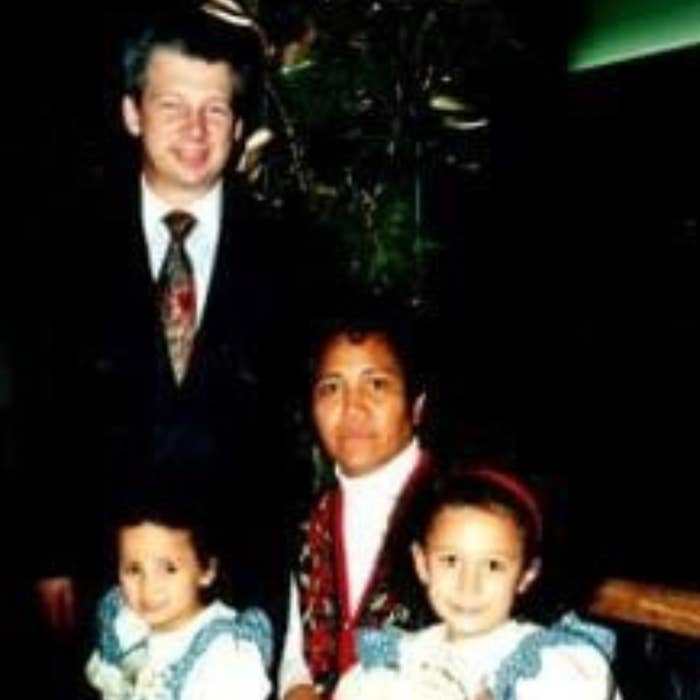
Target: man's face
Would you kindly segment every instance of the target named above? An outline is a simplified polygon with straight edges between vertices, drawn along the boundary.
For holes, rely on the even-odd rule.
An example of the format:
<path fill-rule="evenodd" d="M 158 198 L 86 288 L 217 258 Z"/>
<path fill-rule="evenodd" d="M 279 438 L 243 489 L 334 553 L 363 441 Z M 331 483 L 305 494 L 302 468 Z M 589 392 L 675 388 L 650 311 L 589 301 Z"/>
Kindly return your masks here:
<path fill-rule="evenodd" d="M 241 133 L 241 121 L 232 111 L 235 79 L 230 67 L 224 62 L 211 63 L 183 55 L 173 50 L 156 49 L 147 67 L 144 89 L 138 103 L 130 96 L 125 97 L 123 103 L 123 118 L 127 130 L 142 141 L 144 174 L 148 183 L 161 198 L 174 205 L 185 205 L 206 193 L 219 178 L 230 156 L 233 145 Z"/>
<path fill-rule="evenodd" d="M 382 466 L 397 454 L 410 442 L 413 432 L 412 417 L 402 367 L 392 347 L 381 334 L 371 333 L 354 343 L 347 335 L 339 335 L 331 340 L 320 357 L 312 395 L 312 408 L 315 424 L 324 447 L 346 476 L 360 476 L 371 472 Z"/>

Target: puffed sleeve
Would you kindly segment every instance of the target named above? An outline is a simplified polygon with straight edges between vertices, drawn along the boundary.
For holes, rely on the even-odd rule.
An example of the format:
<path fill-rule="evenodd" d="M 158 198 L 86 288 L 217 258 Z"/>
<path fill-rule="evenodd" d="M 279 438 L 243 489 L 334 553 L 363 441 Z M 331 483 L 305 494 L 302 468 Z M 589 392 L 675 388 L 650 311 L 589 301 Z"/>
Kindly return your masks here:
<path fill-rule="evenodd" d="M 569 700 L 619 700 L 620 696 L 615 687 L 609 665 L 601 653 L 593 647 L 584 645 L 574 646 L 566 646 L 543 649 L 541 653 L 542 657 L 541 670 L 534 678 L 526 678 L 517 682 L 515 686 L 515 700 L 560 700 L 564 695 Z"/>
<path fill-rule="evenodd" d="M 272 627 L 266 615 L 256 608 L 240 614 L 232 623 L 225 623 L 228 630 L 212 628 L 212 640 L 204 645 L 206 650 L 198 658 L 184 689 L 183 700 L 265 700 L 272 691 L 266 668 L 270 661 L 272 645 Z"/>
<path fill-rule="evenodd" d="M 104 700 L 122 700 L 129 697 L 133 689 L 133 679 L 145 661 L 148 626 L 126 606 L 117 588 L 113 588 L 100 600 L 97 613 L 98 645 L 91 655 L 86 666 L 86 676 L 90 684 L 101 693 Z"/>
<path fill-rule="evenodd" d="M 494 696 L 506 700 L 560 700 L 564 691 L 567 700 L 620 700 L 620 695 L 616 689 L 609 662 L 613 655 L 615 642 L 613 633 L 605 628 L 582 620 L 574 614 L 569 614 L 550 628 L 541 629 L 523 638 L 517 648 L 501 665 L 496 674 Z"/>
<path fill-rule="evenodd" d="M 211 646 L 192 675 L 192 682 L 187 684 L 183 700 L 265 700 L 271 691 L 271 685 L 265 670 L 259 651 L 252 642 L 225 637 L 219 637 Z"/>

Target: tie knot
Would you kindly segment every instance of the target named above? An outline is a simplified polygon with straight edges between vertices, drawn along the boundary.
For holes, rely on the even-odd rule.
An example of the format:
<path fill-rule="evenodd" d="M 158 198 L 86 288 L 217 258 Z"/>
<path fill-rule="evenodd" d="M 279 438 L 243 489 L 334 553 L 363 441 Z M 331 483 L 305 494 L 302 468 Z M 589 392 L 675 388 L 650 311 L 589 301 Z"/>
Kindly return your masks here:
<path fill-rule="evenodd" d="M 163 220 L 170 232 L 172 239 L 177 243 L 182 243 L 191 231 L 197 221 L 194 216 L 188 212 L 180 210 L 173 210 L 163 217 Z"/>

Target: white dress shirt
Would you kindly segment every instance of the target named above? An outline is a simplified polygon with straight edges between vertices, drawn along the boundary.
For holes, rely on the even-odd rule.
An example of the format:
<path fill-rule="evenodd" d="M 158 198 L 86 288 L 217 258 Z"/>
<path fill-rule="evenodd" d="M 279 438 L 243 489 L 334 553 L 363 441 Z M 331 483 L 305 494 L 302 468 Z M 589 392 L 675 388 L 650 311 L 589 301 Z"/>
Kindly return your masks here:
<path fill-rule="evenodd" d="M 351 610 L 354 615 L 368 584 L 387 532 L 391 516 L 406 485 L 418 465 L 420 454 L 418 443 L 414 438 L 407 447 L 381 468 L 366 475 L 355 477 L 345 477 L 336 464 L 336 473 L 343 496 L 343 512 L 342 533 L 346 559 L 346 566 Z M 288 624 L 279 674 L 279 698 L 296 685 L 312 684 L 311 675 L 304 657 L 303 646 L 303 632 L 297 587 L 293 579 L 291 585 Z"/>
<path fill-rule="evenodd" d="M 163 220 L 164 216 L 175 209 L 188 212 L 195 217 L 196 223 L 185 241 L 185 248 L 191 261 L 195 283 L 196 309 L 196 322 L 198 327 L 203 315 L 213 270 L 220 234 L 223 193 L 223 186 L 220 181 L 206 194 L 186 207 L 174 207 L 166 203 L 155 194 L 142 176 L 141 184 L 142 198 L 142 207 L 141 216 L 148 252 L 150 270 L 154 281 L 158 278 L 170 240 L 170 233 Z"/>

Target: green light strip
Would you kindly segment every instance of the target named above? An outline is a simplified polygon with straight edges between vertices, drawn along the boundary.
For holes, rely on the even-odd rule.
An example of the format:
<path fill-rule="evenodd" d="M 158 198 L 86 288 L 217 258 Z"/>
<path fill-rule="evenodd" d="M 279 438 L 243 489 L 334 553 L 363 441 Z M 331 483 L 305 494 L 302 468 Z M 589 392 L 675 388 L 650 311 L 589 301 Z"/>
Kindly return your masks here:
<path fill-rule="evenodd" d="M 700 2 L 684 0 L 618 0 L 603 7 L 600 0 L 597 7 L 593 7 L 586 26 L 580 30 L 569 51 L 569 71 L 580 71 L 700 44 Z"/>

